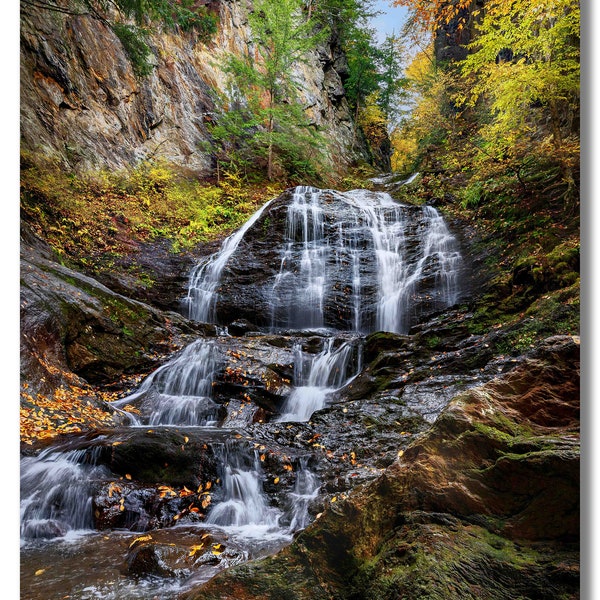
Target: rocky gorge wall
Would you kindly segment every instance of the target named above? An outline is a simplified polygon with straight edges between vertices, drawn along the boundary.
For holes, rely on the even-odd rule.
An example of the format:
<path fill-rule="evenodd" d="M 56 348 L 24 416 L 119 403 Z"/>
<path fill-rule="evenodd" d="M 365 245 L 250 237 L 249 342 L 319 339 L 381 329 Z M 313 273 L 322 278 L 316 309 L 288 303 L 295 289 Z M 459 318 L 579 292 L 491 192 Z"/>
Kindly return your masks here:
<path fill-rule="evenodd" d="M 216 108 L 215 97 L 226 91 L 227 79 L 218 62 L 228 51 L 239 55 L 255 51 L 247 20 L 248 0 L 222 0 L 208 4 L 218 14 L 218 32 L 207 44 L 200 42 L 196 33 L 155 32 L 150 38 L 152 73 L 145 77 L 138 77 L 120 40 L 109 26 L 89 14 L 70 14 L 21 6 L 21 142 L 24 149 L 58 157 L 67 168 L 82 170 L 103 168 L 119 169 L 149 158 L 160 158 L 204 176 L 211 172 L 213 161 L 210 151 L 199 149 L 210 140 L 207 126 Z M 297 66 L 294 75 L 305 111 L 330 141 L 338 163 L 367 156 L 358 144 L 342 81 L 347 71 L 346 59 L 335 41 L 331 39 L 308 56 L 306 62 Z"/>

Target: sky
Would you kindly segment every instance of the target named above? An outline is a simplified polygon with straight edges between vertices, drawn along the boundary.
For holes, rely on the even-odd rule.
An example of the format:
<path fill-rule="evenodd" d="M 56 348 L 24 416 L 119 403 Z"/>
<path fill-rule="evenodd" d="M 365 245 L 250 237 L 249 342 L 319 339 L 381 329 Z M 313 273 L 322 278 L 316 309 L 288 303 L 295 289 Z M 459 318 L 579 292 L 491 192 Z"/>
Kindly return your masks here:
<path fill-rule="evenodd" d="M 382 13 L 371 20 L 373 28 L 377 29 L 379 41 L 382 42 L 387 35 L 394 33 L 398 34 L 408 13 L 408 9 L 404 7 L 392 7 L 388 0 L 377 0 L 374 4 L 374 8 Z"/>

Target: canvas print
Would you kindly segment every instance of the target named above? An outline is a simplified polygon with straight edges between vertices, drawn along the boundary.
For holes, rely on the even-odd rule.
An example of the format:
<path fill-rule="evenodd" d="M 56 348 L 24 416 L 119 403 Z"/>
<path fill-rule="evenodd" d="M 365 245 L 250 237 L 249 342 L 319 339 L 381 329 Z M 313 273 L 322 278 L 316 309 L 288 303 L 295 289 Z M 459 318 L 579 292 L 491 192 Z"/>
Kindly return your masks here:
<path fill-rule="evenodd" d="M 580 597 L 580 4 L 572 0 L 20 0 L 20 544 L 19 587 L 21 600 L 573 600 Z"/>

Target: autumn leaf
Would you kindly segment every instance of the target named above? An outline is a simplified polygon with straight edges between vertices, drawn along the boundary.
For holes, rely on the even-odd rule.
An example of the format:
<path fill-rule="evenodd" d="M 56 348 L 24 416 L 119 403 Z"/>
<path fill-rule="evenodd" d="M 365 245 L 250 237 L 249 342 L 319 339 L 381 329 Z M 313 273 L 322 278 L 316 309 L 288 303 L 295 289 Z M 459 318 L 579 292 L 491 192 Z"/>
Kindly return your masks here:
<path fill-rule="evenodd" d="M 46 570 L 44 567 L 43 569 L 39 569 L 36 571 L 35 572 L 35 576 L 38 576 L 44 573 Z"/>
<path fill-rule="evenodd" d="M 198 545 L 193 545 L 190 549 L 189 555 L 190 557 L 193 556 L 204 549 L 204 545 L 202 544 Z"/>
<path fill-rule="evenodd" d="M 144 535 L 135 539 L 129 544 L 129 548 L 138 543 L 145 541 L 149 541 L 153 539 L 151 535 L 147 534 L 149 535 Z"/>

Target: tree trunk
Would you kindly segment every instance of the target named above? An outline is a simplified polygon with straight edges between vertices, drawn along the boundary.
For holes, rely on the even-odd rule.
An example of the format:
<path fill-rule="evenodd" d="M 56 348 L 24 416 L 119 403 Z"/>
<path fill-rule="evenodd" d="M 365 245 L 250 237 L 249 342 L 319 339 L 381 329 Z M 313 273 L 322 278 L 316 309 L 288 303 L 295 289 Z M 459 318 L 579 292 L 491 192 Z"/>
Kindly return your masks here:
<path fill-rule="evenodd" d="M 272 135 L 274 123 L 273 122 L 273 118 L 272 113 L 269 117 L 269 122 L 268 131 L 269 135 L 268 154 L 268 158 L 267 177 L 270 182 L 273 178 L 273 137 Z"/>

